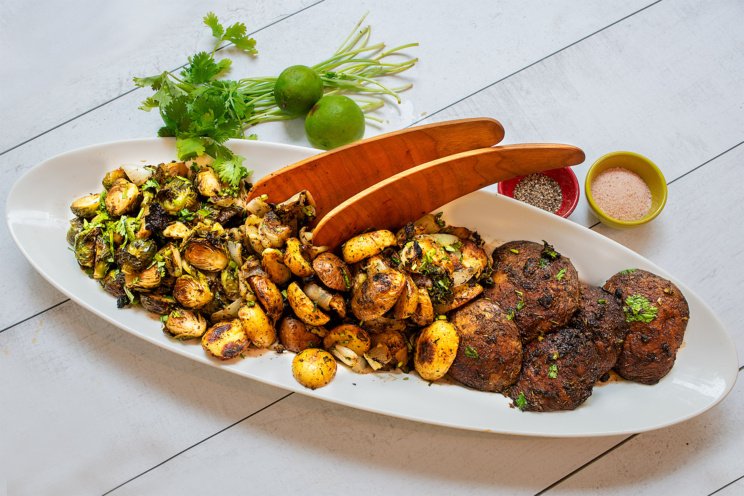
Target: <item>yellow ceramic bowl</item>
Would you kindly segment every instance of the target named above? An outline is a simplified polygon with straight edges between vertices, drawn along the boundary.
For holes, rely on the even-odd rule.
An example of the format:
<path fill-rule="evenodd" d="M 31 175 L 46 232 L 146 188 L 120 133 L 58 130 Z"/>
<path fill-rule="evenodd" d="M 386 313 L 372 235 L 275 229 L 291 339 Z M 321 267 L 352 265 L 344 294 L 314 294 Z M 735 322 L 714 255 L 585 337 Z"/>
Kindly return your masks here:
<path fill-rule="evenodd" d="M 666 181 L 662 172 L 651 160 L 639 154 L 626 151 L 617 151 L 605 155 L 596 160 L 589 170 L 586 176 L 584 189 L 587 200 L 594 213 L 602 223 L 614 228 L 623 229 L 643 225 L 658 216 L 665 206 L 667 198 L 667 188 Z M 626 221 L 611 217 L 599 208 L 592 196 L 591 184 L 596 176 L 605 170 L 614 167 L 620 167 L 634 172 L 640 176 L 649 187 L 652 197 L 651 207 L 646 215 L 640 219 L 633 221 Z"/>

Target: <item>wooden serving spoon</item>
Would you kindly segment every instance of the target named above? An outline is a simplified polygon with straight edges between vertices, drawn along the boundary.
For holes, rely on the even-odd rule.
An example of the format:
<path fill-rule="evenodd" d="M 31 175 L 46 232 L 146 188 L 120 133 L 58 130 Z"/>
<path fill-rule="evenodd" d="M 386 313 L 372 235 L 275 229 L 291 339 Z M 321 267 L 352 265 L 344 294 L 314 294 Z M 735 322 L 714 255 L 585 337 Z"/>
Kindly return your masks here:
<path fill-rule="evenodd" d="M 585 157 L 582 150 L 574 146 L 557 144 L 518 144 L 472 150 L 437 159 L 414 167 L 387 178 L 349 198 L 334 208 L 319 221 L 313 232 L 313 243 L 317 246 L 336 247 L 353 236 L 371 228 L 380 229 L 396 229 L 462 196 L 494 183 L 514 177 L 582 163 Z"/>
<path fill-rule="evenodd" d="M 448 121 L 415 127 L 370 138 L 311 157 L 281 169 L 257 181 L 248 195 L 250 200 L 265 193 L 273 204 L 288 199 L 299 191 L 309 190 L 315 202 L 317 219 L 321 218 L 335 207 L 353 195 L 385 179 L 409 168 L 438 158 L 473 149 L 489 147 L 500 142 L 504 136 L 504 129 L 498 121 L 487 117 Z"/>

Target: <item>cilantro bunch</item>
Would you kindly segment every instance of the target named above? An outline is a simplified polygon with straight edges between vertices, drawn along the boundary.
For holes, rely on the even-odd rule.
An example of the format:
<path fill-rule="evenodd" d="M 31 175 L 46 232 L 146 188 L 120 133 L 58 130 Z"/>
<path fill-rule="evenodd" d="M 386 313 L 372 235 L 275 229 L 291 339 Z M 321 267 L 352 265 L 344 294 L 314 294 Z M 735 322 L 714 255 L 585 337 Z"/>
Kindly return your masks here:
<path fill-rule="evenodd" d="M 256 41 L 248 35 L 245 24 L 238 22 L 225 27 L 211 11 L 202 20 L 216 40 L 211 52 L 202 51 L 189 57 L 188 63 L 178 74 L 168 71 L 149 77 L 133 78 L 137 86 L 150 88 L 155 92 L 142 102 L 140 109 L 147 111 L 158 109 L 164 124 L 157 133 L 160 137 L 176 137 L 178 159 L 187 160 L 206 153 L 215 159 L 213 167 L 222 181 L 235 188 L 248 172 L 242 164 L 243 158 L 232 153 L 223 143 L 231 138 L 245 138 L 246 129 L 258 123 L 295 118 L 279 109 L 273 94 L 276 77 L 251 77 L 237 80 L 223 79 L 233 63 L 229 58 L 216 59 L 216 51 L 230 44 L 245 54 L 251 56 L 257 56 Z M 410 84 L 390 89 L 377 79 L 400 73 L 415 65 L 417 59 L 406 58 L 402 61 L 390 62 L 390 58 L 397 55 L 403 50 L 418 45 L 413 43 L 386 50 L 383 43 L 370 44 L 371 30 L 369 26 L 362 27 L 363 18 L 357 24 L 338 50 L 324 61 L 311 67 L 322 80 L 326 94 L 340 92 L 364 94 L 362 109 L 367 112 L 385 105 L 381 95 L 393 96 L 399 103 L 398 92 L 409 88 Z"/>

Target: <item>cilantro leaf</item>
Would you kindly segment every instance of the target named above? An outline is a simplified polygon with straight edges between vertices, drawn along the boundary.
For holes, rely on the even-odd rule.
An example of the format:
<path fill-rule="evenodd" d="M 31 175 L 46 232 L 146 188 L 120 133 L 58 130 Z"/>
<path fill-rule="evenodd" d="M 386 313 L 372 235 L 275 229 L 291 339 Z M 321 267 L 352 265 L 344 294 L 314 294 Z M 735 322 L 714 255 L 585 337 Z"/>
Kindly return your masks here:
<path fill-rule="evenodd" d="M 230 156 L 222 155 L 216 158 L 212 165 L 220 180 L 234 187 L 237 187 L 241 179 L 249 175 L 248 171 L 242 164 L 244 157 L 230 153 Z"/>
<path fill-rule="evenodd" d="M 557 274 L 556 273 L 555 279 L 559 281 L 563 279 L 564 278 L 566 273 L 566 269 L 565 268 L 561 268 Z"/>
<path fill-rule="evenodd" d="M 469 358 L 479 359 L 480 357 L 476 349 L 471 346 L 467 346 L 465 349 L 465 355 Z"/>
<path fill-rule="evenodd" d="M 203 19 L 204 24 L 210 28 L 212 33 L 212 36 L 220 40 L 221 40 L 223 36 L 225 31 L 223 26 L 219 21 L 216 15 L 212 12 L 208 12 Z"/>
<path fill-rule="evenodd" d="M 202 139 L 198 137 L 190 137 L 188 138 L 177 138 L 176 142 L 177 152 L 179 160 L 187 160 L 203 154 L 205 153 L 205 146 Z"/>
<path fill-rule="evenodd" d="M 548 370 L 548 374 L 547 374 L 549 378 L 553 379 L 557 378 L 558 374 L 558 368 L 557 364 L 554 363 L 549 366 Z"/>
<path fill-rule="evenodd" d="M 521 410 L 524 411 L 524 410 L 527 406 L 527 401 L 524 392 L 520 392 L 518 396 L 514 401 L 515 406 Z"/>
<path fill-rule="evenodd" d="M 218 62 L 215 60 L 212 54 L 202 51 L 188 58 L 188 65 L 181 71 L 181 75 L 186 82 L 196 85 L 206 83 L 216 78 L 228 70 L 231 66 L 231 59 L 223 59 Z"/>
<path fill-rule="evenodd" d="M 634 294 L 627 297 L 623 309 L 626 316 L 626 322 L 640 322 L 649 323 L 656 318 L 658 311 L 657 307 L 653 306 L 647 298 L 639 294 Z"/>

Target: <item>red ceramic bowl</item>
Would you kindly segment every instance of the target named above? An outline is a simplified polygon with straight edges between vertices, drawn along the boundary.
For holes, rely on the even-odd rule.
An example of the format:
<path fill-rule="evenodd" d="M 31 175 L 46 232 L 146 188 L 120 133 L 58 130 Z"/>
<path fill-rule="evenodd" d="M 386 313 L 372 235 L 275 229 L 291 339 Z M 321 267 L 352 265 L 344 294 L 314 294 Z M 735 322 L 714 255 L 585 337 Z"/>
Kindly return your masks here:
<path fill-rule="evenodd" d="M 562 191 L 563 199 L 562 203 L 556 214 L 564 218 L 569 216 L 577 206 L 580 195 L 579 184 L 576 175 L 569 166 L 562 168 L 541 172 L 545 175 L 555 180 L 559 185 Z M 520 176 L 498 183 L 497 187 L 498 193 L 513 198 L 514 194 L 514 190 L 517 185 L 525 176 Z"/>

